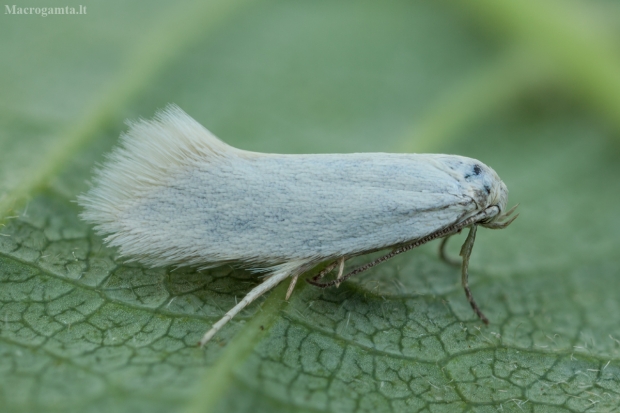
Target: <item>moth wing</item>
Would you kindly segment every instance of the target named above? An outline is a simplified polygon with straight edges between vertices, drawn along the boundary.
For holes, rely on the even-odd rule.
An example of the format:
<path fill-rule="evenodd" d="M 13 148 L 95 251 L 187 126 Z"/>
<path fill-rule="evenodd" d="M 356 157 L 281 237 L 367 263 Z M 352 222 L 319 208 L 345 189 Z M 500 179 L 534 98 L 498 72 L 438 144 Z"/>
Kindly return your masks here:
<path fill-rule="evenodd" d="M 170 265 L 215 265 L 234 261 L 255 264 L 275 265 L 295 260 L 313 261 L 378 249 L 415 239 L 455 222 L 475 210 L 476 206 L 446 164 L 469 159 L 442 155 L 386 154 L 282 155 L 253 153 L 234 148 L 221 141 L 177 107 L 171 106 L 151 120 L 133 123 L 105 164 L 95 175 L 93 188 L 78 200 L 84 208 L 83 218 L 93 223 L 99 233 L 110 234 L 106 239 L 109 245 L 118 247 L 121 254 L 153 266 Z"/>
<path fill-rule="evenodd" d="M 459 220 L 476 209 L 475 202 L 464 193 L 460 183 L 440 168 L 434 166 L 435 160 L 427 156 L 382 154 L 312 155 L 269 155 L 240 151 L 217 161 L 210 158 L 183 173 L 172 176 L 166 185 L 159 186 L 122 214 L 119 219 L 129 228 L 115 242 L 124 254 L 139 256 L 143 252 L 150 256 L 142 259 L 166 263 L 193 263 L 239 261 L 252 264 L 277 264 L 293 260 L 318 260 L 375 250 L 419 238 Z"/>

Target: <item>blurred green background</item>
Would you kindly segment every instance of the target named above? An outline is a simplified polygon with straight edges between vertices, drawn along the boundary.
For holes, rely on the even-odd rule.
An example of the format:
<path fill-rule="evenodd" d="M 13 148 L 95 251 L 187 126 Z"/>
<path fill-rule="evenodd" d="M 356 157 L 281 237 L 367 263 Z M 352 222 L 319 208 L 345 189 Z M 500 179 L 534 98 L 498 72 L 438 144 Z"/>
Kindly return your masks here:
<path fill-rule="evenodd" d="M 15 7 L 87 7 L 84 15 L 15 15 L 2 5 L 0 32 L 0 411 L 5 412 L 233 412 L 359 412 L 619 412 L 620 400 L 620 220 L 617 215 L 620 198 L 620 2 L 610 1 L 340 1 L 184 1 L 173 2 L 86 1 L 79 4 L 22 3 Z M 175 103 L 222 139 L 242 149 L 275 153 L 382 152 L 441 152 L 475 157 L 495 169 L 510 189 L 510 204 L 520 203 L 521 217 L 505 231 L 480 230 L 470 266 L 472 291 L 492 324 L 485 328 L 470 310 L 459 284 L 459 271 L 438 260 L 434 244 L 401 256 L 336 289 L 318 290 L 302 284 L 287 304 L 282 285 L 230 323 L 204 350 L 194 347 L 201 334 L 259 280 L 252 274 L 229 267 L 200 272 L 190 269 L 149 269 L 123 263 L 77 216 L 76 195 L 86 190 L 92 169 L 116 143 L 125 119 L 148 118 L 168 103 Z M 456 256 L 462 237 L 449 244 Z"/>

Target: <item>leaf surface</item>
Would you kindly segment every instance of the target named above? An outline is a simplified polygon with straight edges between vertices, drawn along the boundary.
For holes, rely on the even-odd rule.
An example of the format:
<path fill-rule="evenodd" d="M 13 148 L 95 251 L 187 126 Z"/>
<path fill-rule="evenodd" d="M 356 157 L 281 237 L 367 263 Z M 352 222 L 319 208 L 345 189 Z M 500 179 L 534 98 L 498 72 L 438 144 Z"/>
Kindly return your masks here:
<path fill-rule="evenodd" d="M 188 0 L 171 4 L 89 3 L 87 16 L 1 16 L 0 35 L 1 60 L 0 185 L 0 403 L 2 412 L 136 412 L 324 411 L 337 412 L 613 412 L 620 404 L 620 221 L 617 217 L 620 192 L 615 102 L 597 82 L 588 94 L 588 70 L 575 74 L 559 60 L 541 58 L 541 49 L 555 43 L 548 39 L 535 45 L 522 33 L 531 10 L 518 14 L 499 8 L 482 13 L 473 6 L 467 13 L 450 3 L 400 2 L 201 2 Z M 124 263 L 79 217 L 75 197 L 87 188 L 92 169 L 116 143 L 125 118 L 148 117 L 172 101 L 227 142 L 242 149 L 281 153 L 299 153 L 419 151 L 453 153 L 477 158 L 495 169 L 510 189 L 510 203 L 520 202 L 520 218 L 505 231 L 479 230 L 470 268 L 472 291 L 492 324 L 485 328 L 471 311 L 459 283 L 459 270 L 439 261 L 435 244 L 411 251 L 333 289 L 319 290 L 302 282 L 288 303 L 283 300 L 287 285 L 281 285 L 231 322 L 203 350 L 194 346 L 203 333 L 261 279 L 246 271 L 228 266 L 209 270 L 150 268 Z M 616 8 L 602 2 L 589 4 L 590 18 L 617 13 Z M 607 16 L 596 36 L 611 36 L 617 30 Z M 620 57 L 608 56 L 588 67 L 609 69 Z M 451 240 L 449 251 L 456 257 L 463 235 Z M 538 21 L 537 36 L 554 35 Z M 562 30 L 574 15 L 551 23 Z"/>

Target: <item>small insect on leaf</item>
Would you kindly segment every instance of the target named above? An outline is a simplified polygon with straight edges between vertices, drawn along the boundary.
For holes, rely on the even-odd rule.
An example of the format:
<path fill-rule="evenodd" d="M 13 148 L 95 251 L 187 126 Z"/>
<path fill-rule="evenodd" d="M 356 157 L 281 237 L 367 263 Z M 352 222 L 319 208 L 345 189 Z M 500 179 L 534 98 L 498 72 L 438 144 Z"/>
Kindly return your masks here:
<path fill-rule="evenodd" d="M 462 283 L 471 306 L 481 320 L 489 322 L 475 302 L 468 285 L 468 265 L 478 225 L 493 229 L 505 228 L 518 216 L 510 217 L 516 207 L 506 211 L 508 190 L 494 170 L 474 159 L 454 155 L 366 153 L 287 155 L 250 152 L 231 147 L 218 139 L 178 107 L 170 105 L 152 119 L 129 123 L 129 130 L 121 136 L 121 144 L 109 156 L 103 167 L 95 172 L 93 187 L 77 199 L 84 210 L 81 217 L 94 225 L 110 246 L 117 247 L 121 255 L 149 266 L 197 266 L 202 268 L 234 262 L 266 272 L 265 280 L 252 290 L 203 336 L 199 345 L 204 345 L 231 319 L 254 300 L 287 278 L 291 279 L 286 299 L 292 294 L 299 276 L 322 262 L 328 262 L 327 267 L 307 282 L 322 288 L 338 286 L 349 278 L 399 254 L 436 239 L 443 238 L 440 256 L 447 259 L 444 249 L 448 237 L 470 227 L 470 232 L 461 250 Z M 345 261 L 349 258 L 389 248 L 391 252 L 345 274 Z M 321 278 L 337 268 L 336 280 L 322 283 Z"/>

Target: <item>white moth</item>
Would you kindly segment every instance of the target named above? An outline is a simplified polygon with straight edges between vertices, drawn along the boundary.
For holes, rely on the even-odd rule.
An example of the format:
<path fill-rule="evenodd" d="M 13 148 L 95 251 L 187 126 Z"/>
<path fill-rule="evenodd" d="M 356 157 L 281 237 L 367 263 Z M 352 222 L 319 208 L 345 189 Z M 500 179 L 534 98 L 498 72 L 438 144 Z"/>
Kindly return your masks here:
<path fill-rule="evenodd" d="M 250 152 L 234 148 L 221 141 L 179 108 L 171 105 L 157 114 L 153 120 L 130 123 L 129 131 L 121 136 L 121 145 L 112 152 L 103 166 L 95 174 L 93 187 L 79 198 L 83 219 L 94 224 L 98 233 L 109 234 L 104 240 L 111 246 L 118 247 L 120 254 L 149 266 L 199 266 L 205 268 L 233 262 L 267 271 L 264 281 L 252 290 L 204 335 L 199 344 L 204 345 L 225 324 L 251 302 L 287 278 L 291 278 L 287 300 L 299 276 L 322 262 L 331 262 L 323 271 L 308 281 L 320 287 L 338 285 L 349 277 L 403 252 L 438 238 L 442 238 L 441 257 L 445 259 L 444 248 L 447 238 L 467 227 L 472 228 L 462 248 L 462 283 L 472 308 L 486 324 L 487 319 L 478 308 L 468 287 L 468 263 L 478 224 L 491 229 L 504 228 L 517 218 L 507 219 L 514 209 L 505 212 L 508 190 L 494 170 L 471 158 L 439 154 L 399 154 L 375 153 L 287 155 Z M 392 247 L 388 254 L 343 276 L 345 259 Z M 337 267 L 339 273 L 334 281 L 322 283 L 318 280 Z"/>

